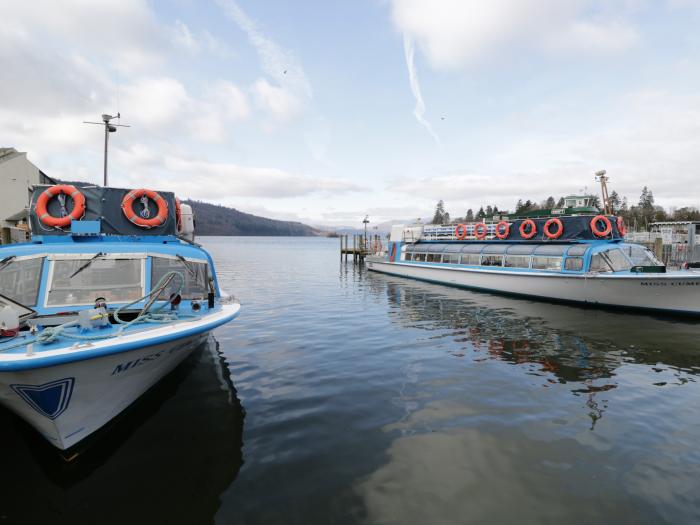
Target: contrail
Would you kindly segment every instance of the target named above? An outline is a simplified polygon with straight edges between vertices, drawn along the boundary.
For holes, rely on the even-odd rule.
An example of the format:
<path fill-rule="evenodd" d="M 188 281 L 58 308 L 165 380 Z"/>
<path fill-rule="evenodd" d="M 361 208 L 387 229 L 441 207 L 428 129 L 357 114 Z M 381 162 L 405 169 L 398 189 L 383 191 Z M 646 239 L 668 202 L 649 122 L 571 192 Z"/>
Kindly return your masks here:
<path fill-rule="evenodd" d="M 404 33 L 403 41 L 404 45 L 405 58 L 408 71 L 411 89 L 415 99 L 416 103 L 413 113 L 418 122 L 423 125 L 436 142 L 440 145 L 440 139 L 433 129 L 430 123 L 424 118 L 425 110 L 425 104 L 421 92 L 414 61 L 414 57 L 415 51 L 413 41 Z"/>
<path fill-rule="evenodd" d="M 263 33 L 252 19 L 243 11 L 235 0 L 215 0 L 228 17 L 245 32 L 250 42 L 257 52 L 260 58 L 263 70 L 271 77 L 281 85 L 290 87 L 293 91 L 302 96 L 308 98 L 312 98 L 312 92 L 310 84 L 298 60 L 293 52 L 283 48 Z"/>

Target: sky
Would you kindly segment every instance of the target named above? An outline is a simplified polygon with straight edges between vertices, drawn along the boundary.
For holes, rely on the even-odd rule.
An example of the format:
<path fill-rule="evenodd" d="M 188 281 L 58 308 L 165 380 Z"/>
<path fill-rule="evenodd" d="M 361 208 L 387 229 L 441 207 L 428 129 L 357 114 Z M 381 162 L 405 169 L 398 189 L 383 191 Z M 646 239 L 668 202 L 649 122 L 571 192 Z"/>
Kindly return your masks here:
<path fill-rule="evenodd" d="M 175 191 L 178 196 L 218 203 L 263 216 L 329 226 L 358 226 L 367 213 L 372 223 L 430 216 L 440 198 L 454 217 L 488 203 L 511 211 L 519 198 L 537 200 L 597 189 L 593 173 L 606 168 L 610 188 L 636 202 L 644 184 L 653 190 L 657 204 L 670 208 L 700 204 L 700 0 L 214 0 L 0 0 L 0 146 L 18 148 L 51 177 L 101 183 L 103 129 L 82 122 L 100 120 L 101 113 L 121 114 L 120 122 L 132 126 L 110 135 L 110 185 Z"/>

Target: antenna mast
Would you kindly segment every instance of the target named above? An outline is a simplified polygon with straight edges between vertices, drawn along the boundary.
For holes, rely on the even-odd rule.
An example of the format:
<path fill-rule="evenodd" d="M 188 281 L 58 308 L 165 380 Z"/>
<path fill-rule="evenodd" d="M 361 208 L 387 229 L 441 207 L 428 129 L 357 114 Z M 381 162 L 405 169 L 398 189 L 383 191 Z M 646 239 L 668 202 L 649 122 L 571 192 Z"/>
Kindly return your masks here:
<path fill-rule="evenodd" d="M 613 213 L 612 206 L 608 193 L 607 184 L 609 178 L 606 174 L 606 170 L 601 170 L 595 173 L 595 180 L 601 184 L 601 191 L 603 203 L 604 212 L 606 215 L 610 215 Z"/>
<path fill-rule="evenodd" d="M 107 114 L 102 114 L 102 122 L 83 121 L 83 123 L 91 124 L 104 125 L 105 129 L 104 152 L 104 175 L 103 186 L 108 187 L 108 151 L 109 133 L 117 131 L 116 127 L 130 127 L 130 125 L 115 124 L 111 124 L 110 121 L 115 118 L 120 119 L 120 113 L 115 116 Z"/>

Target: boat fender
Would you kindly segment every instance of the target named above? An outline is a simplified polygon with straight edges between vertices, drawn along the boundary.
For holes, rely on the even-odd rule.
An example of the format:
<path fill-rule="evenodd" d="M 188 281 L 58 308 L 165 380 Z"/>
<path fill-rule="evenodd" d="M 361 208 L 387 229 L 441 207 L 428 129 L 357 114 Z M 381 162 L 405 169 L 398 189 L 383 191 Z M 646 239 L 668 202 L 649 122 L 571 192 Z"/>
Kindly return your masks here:
<path fill-rule="evenodd" d="M 564 231 L 564 226 L 562 222 L 559 218 L 551 218 L 545 222 L 544 227 L 544 232 L 548 239 L 555 239 L 560 238 Z M 556 225 L 557 229 L 553 233 L 550 229 L 551 225 Z"/>
<path fill-rule="evenodd" d="M 619 216 L 618 218 L 617 216 L 617 228 L 620 236 L 622 237 L 626 236 L 627 232 L 627 230 L 623 217 Z"/>
<path fill-rule="evenodd" d="M 474 227 L 474 231 L 476 238 L 480 240 L 484 239 L 487 235 L 488 231 L 487 227 L 485 223 L 481 222 L 482 223 L 477 223 Z"/>
<path fill-rule="evenodd" d="M 124 214 L 131 223 L 143 228 L 151 228 L 161 226 L 167 221 L 168 215 L 168 205 L 164 198 L 154 191 L 146 189 L 137 189 L 129 192 L 124 198 L 121 206 Z M 150 212 L 147 208 L 147 203 L 145 204 L 140 216 L 134 212 L 133 205 L 136 199 L 142 199 L 147 198 L 153 200 L 156 204 L 158 208 L 158 214 L 154 217 L 150 217 Z"/>
<path fill-rule="evenodd" d="M 75 186 L 66 184 L 62 184 L 52 186 L 44 191 L 38 198 L 35 207 L 35 211 L 40 221 L 47 226 L 62 228 L 69 226 L 72 220 L 80 220 L 84 215 L 86 209 L 84 196 Z M 61 194 L 69 196 L 73 201 L 73 208 L 70 213 L 66 213 L 65 206 L 62 205 L 63 211 L 66 215 L 59 217 L 54 217 L 48 213 L 48 204 L 53 197 Z"/>
<path fill-rule="evenodd" d="M 455 231 L 455 237 L 459 240 L 464 240 L 467 236 L 467 226 L 461 223 L 456 226 Z"/>
<path fill-rule="evenodd" d="M 510 231 L 510 225 L 507 221 L 503 220 L 498 222 L 495 228 L 495 233 L 496 237 L 502 240 L 507 239 L 509 235 Z"/>
<path fill-rule="evenodd" d="M 525 239 L 530 239 L 535 236 L 537 232 L 537 228 L 535 222 L 530 219 L 525 219 L 521 224 L 519 228 L 520 235 Z"/>
<path fill-rule="evenodd" d="M 596 215 L 590 222 L 590 226 L 591 230 L 595 236 L 600 238 L 605 237 L 612 232 L 612 225 L 610 220 L 606 216 L 602 215 Z M 601 221 L 604 226 L 604 230 L 599 228 L 599 224 Z"/>

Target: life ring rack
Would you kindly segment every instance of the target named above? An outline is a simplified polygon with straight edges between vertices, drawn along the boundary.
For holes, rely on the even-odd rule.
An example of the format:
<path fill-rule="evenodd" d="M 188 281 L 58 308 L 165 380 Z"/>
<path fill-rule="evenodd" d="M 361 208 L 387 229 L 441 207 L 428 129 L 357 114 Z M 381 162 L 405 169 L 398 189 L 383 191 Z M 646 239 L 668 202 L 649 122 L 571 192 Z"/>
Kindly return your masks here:
<path fill-rule="evenodd" d="M 609 218 L 603 215 L 596 215 L 590 222 L 590 226 L 591 230 L 596 237 L 601 238 L 605 237 L 612 232 L 612 226 L 611 222 Z M 602 222 L 605 228 L 601 230 L 598 226 L 599 222 Z"/>
<path fill-rule="evenodd" d="M 133 190 L 127 193 L 122 201 L 121 206 L 124 214 L 129 221 L 138 226 L 144 228 L 151 228 L 163 225 L 168 220 L 168 206 L 166 200 L 156 192 L 152 190 L 142 188 Z M 133 206 L 135 200 L 145 197 L 152 200 L 157 204 L 158 212 L 155 217 L 148 217 L 140 216 L 134 211 Z"/>
<path fill-rule="evenodd" d="M 75 186 L 67 184 L 58 184 L 47 188 L 38 198 L 35 207 L 35 212 L 41 223 L 51 227 L 60 228 L 64 228 L 70 225 L 73 220 L 79 220 L 85 215 L 86 205 L 85 196 Z M 48 205 L 51 199 L 60 194 L 68 195 L 73 201 L 73 208 L 71 212 L 62 217 L 56 217 L 51 215 L 48 211 Z"/>

